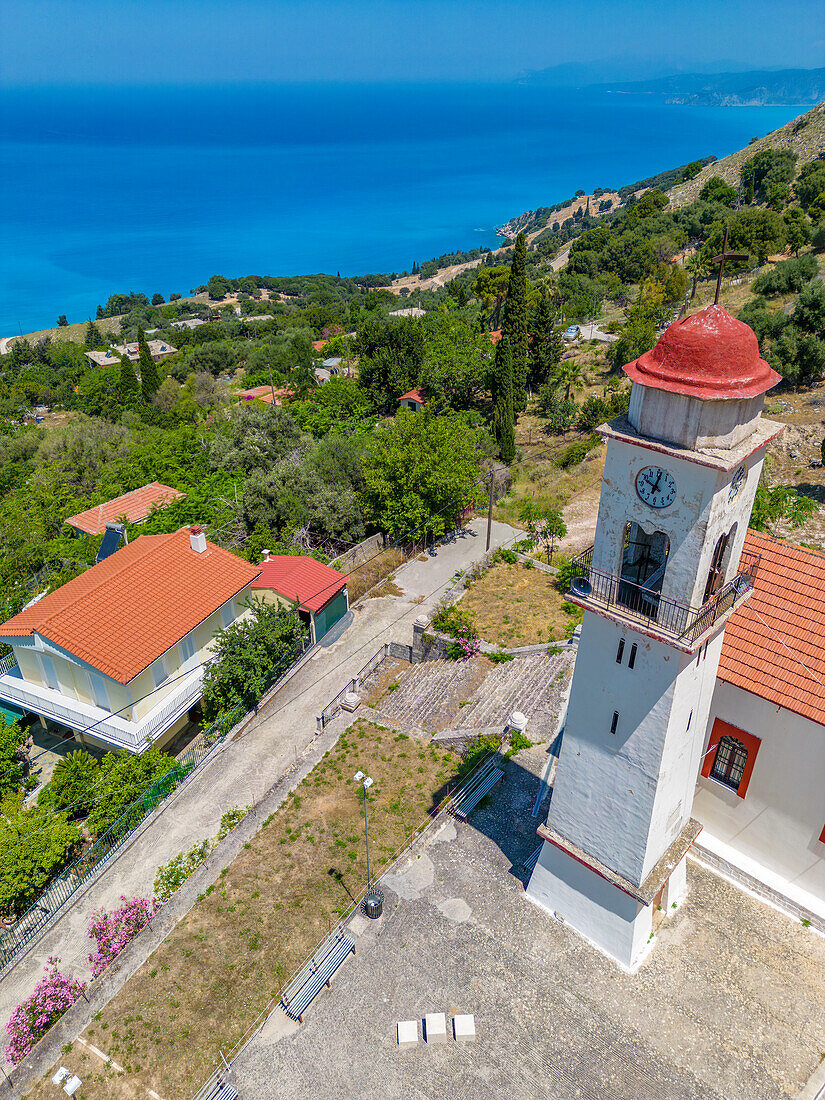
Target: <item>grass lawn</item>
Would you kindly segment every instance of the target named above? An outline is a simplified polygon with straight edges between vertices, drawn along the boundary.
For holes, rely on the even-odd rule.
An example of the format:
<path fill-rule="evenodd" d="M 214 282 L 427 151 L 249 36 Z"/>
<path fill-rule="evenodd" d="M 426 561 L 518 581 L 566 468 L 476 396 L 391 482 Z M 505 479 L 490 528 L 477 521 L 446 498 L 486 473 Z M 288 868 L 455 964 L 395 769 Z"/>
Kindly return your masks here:
<path fill-rule="evenodd" d="M 366 875 L 362 791 L 351 777 L 362 768 L 376 781 L 369 792 L 370 851 L 373 874 L 413 835 L 462 763 L 456 754 L 361 720 L 351 727 L 188 914 L 82 1036 L 126 1070 L 119 1075 L 78 1042 L 61 1059 L 83 1078 L 83 1100 L 142 1097 L 152 1088 L 165 1100 L 189 1100 L 218 1065 L 220 1049 L 227 1054 L 290 976 L 335 925 L 364 886 Z M 28 1096 L 51 1099 L 56 1090 L 47 1077 Z"/>
<path fill-rule="evenodd" d="M 567 602 L 555 587 L 553 577 L 536 569 L 527 568 L 521 564 L 509 564 L 501 562 L 495 565 L 478 581 L 469 586 L 459 606 L 472 613 L 480 638 L 508 648 L 568 638 L 581 618 L 579 610 Z"/>

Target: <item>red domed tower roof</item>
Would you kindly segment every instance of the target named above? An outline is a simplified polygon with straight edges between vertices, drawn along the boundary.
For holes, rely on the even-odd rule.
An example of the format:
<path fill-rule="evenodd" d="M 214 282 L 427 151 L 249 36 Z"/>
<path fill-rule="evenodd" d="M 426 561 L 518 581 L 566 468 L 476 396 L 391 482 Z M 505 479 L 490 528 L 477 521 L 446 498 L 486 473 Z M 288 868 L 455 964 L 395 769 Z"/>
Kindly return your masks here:
<path fill-rule="evenodd" d="M 760 356 L 757 338 L 750 327 L 732 316 L 719 305 L 711 305 L 694 315 L 675 322 L 668 327 L 655 347 L 623 368 L 632 381 L 646 386 L 708 400 L 733 400 L 754 397 L 774 387 L 782 378 Z"/>

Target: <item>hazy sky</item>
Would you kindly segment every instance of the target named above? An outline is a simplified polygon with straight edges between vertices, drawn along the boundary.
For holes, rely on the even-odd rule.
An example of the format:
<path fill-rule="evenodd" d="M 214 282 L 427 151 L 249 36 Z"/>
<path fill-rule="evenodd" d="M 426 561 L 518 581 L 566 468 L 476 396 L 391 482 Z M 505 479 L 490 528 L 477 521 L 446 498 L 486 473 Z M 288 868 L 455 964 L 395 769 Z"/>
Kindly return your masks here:
<path fill-rule="evenodd" d="M 262 81 L 510 79 L 521 72 L 566 63 L 591 63 L 584 77 L 640 79 L 672 71 L 709 68 L 810 67 L 825 64 L 825 26 L 821 0 L 694 0 L 678 3 L 659 0 L 590 0 L 587 4 L 546 0 L 105 0 L 2 0 L 0 7 L 0 82 L 6 86 L 35 83 L 99 83 L 110 84 Z"/>

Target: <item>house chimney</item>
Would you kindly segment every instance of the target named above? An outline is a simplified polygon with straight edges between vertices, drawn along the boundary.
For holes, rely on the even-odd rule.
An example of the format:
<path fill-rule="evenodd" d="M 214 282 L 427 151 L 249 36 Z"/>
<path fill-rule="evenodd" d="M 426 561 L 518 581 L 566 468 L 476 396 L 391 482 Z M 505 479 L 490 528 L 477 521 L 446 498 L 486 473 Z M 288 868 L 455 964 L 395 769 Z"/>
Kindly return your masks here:
<path fill-rule="evenodd" d="M 195 525 L 190 528 L 190 545 L 193 550 L 198 553 L 203 553 L 206 549 L 206 538 L 200 526 Z"/>
<path fill-rule="evenodd" d="M 262 549 L 261 554 L 263 563 L 264 562 L 268 561 L 270 557 L 270 549 Z"/>

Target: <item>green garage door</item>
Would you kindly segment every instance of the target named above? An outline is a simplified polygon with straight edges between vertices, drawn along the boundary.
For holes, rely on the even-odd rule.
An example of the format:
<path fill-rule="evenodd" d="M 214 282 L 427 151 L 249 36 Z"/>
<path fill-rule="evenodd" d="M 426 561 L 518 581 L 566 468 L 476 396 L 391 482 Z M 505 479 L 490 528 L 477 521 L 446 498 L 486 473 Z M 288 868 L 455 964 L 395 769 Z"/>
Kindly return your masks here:
<path fill-rule="evenodd" d="M 319 641 L 346 613 L 348 609 L 347 592 L 343 590 L 318 612 L 314 615 L 315 635 L 315 640 Z"/>

